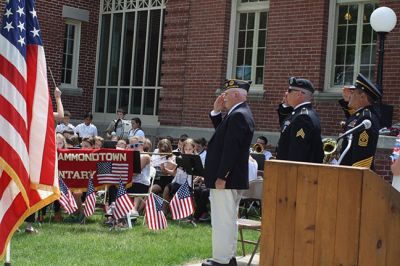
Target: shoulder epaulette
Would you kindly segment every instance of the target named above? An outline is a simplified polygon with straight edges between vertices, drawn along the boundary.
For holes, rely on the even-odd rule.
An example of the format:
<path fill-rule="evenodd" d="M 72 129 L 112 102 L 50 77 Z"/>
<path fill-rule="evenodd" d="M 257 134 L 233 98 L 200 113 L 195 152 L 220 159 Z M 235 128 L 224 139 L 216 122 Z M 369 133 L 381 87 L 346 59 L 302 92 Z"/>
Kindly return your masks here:
<path fill-rule="evenodd" d="M 367 116 L 365 117 L 371 117 L 371 111 L 367 108 L 363 110 L 362 115 L 363 117 Z"/>
<path fill-rule="evenodd" d="M 307 116 L 309 112 L 307 108 L 303 107 L 300 112 L 300 114 L 307 114 Z"/>

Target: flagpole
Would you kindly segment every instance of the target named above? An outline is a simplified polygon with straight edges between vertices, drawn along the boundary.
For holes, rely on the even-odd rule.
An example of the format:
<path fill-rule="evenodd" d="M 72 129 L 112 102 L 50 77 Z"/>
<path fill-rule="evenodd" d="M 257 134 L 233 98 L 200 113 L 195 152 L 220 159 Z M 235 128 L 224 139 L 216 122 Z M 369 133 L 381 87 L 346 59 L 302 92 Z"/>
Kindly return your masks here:
<path fill-rule="evenodd" d="M 49 69 L 50 74 L 55 87 L 56 89 L 57 86 L 52 72 L 50 67 L 48 67 Z"/>
<path fill-rule="evenodd" d="M 7 245 L 6 252 L 6 256 L 4 265 L 7 266 L 11 266 L 11 250 L 10 245 L 11 241 L 9 241 L 9 243 Z"/>

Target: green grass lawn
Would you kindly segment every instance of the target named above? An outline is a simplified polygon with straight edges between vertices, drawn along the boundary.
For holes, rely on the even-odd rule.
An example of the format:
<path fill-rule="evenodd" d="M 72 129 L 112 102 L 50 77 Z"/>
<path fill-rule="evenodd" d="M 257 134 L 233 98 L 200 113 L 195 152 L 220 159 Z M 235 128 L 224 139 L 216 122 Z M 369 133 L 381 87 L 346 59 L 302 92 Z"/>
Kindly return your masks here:
<path fill-rule="evenodd" d="M 15 233 L 11 243 L 11 264 L 16 265 L 183 265 L 192 261 L 200 261 L 211 256 L 211 224 L 199 224 L 195 227 L 188 223 L 168 220 L 168 229 L 160 231 L 150 231 L 146 225 L 142 225 L 142 218 L 139 219 L 131 230 L 110 230 L 103 224 L 104 220 L 100 215 L 95 215 L 84 225 L 73 223 L 45 223 L 40 227 L 36 226 L 39 230 L 38 234 Z M 253 239 L 257 236 L 255 232 L 247 236 Z M 249 246 L 247 253 L 251 251 Z"/>

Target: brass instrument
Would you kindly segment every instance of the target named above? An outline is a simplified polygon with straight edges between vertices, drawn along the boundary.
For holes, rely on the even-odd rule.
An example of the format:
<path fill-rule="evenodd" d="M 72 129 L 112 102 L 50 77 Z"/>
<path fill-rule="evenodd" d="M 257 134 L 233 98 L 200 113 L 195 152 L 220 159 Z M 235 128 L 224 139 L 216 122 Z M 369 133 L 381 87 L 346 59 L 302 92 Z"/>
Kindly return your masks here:
<path fill-rule="evenodd" d="M 258 143 L 256 143 L 252 146 L 251 151 L 251 152 L 256 153 L 263 153 L 264 151 L 264 149 L 262 145 Z"/>
<path fill-rule="evenodd" d="M 325 138 L 323 139 L 322 139 L 324 155 L 323 163 L 326 164 L 331 164 L 331 163 L 337 156 L 338 146 L 337 141 L 331 138 Z"/>

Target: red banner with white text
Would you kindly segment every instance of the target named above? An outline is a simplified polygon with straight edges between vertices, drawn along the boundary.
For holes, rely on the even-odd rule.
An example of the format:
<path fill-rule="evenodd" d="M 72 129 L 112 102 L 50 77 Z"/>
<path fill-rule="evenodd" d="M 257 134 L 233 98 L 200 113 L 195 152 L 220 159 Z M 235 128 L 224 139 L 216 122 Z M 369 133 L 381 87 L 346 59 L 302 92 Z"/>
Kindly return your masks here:
<path fill-rule="evenodd" d="M 62 178 L 67 186 L 73 191 L 85 191 L 87 187 L 89 178 L 93 178 L 94 187 L 98 188 L 103 187 L 106 185 L 119 184 L 120 178 L 124 184 L 128 184 L 132 182 L 133 170 L 133 150 L 101 149 L 78 149 L 74 150 L 68 149 L 60 149 L 57 154 L 58 158 L 58 172 L 59 178 Z"/>

